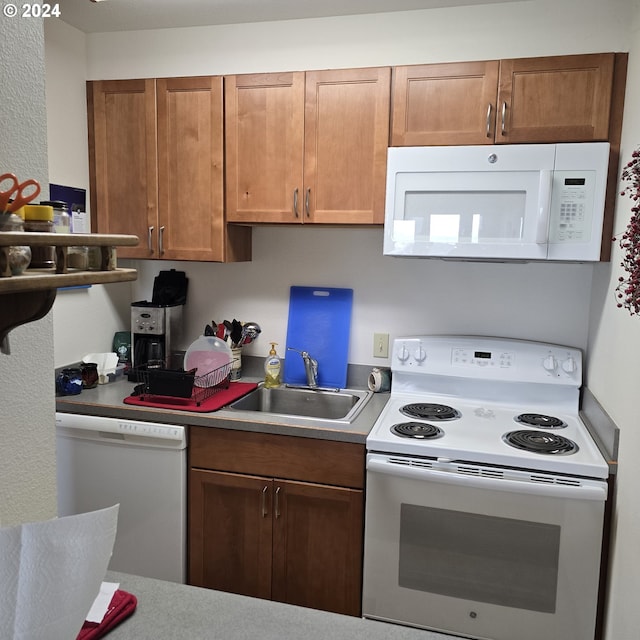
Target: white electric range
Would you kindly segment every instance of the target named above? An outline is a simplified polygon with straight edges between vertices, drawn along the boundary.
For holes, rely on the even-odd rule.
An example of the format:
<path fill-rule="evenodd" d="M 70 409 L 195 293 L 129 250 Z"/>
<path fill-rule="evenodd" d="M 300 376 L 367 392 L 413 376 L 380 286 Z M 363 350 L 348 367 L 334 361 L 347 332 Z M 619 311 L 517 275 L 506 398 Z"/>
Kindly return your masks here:
<path fill-rule="evenodd" d="M 392 380 L 390 398 L 367 438 L 367 488 L 363 612 L 365 616 L 478 638 L 497 640 L 536 640 L 541 637 L 581 640 L 593 637 L 597 607 L 604 506 L 607 495 L 608 466 L 579 416 L 579 395 L 582 382 L 582 356 L 579 349 L 537 342 L 477 336 L 414 336 L 395 339 L 392 350 Z"/>

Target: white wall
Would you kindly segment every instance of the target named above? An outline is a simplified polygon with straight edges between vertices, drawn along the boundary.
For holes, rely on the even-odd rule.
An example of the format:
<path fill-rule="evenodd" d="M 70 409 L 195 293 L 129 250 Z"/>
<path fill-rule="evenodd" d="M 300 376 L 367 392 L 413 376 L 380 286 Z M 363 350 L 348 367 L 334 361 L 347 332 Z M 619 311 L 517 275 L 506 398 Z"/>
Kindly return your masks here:
<path fill-rule="evenodd" d="M 254 250 L 252 263 L 229 264 L 138 262 L 139 280 L 133 286 L 135 299 L 150 298 L 154 278 L 160 269 L 174 268 L 186 271 L 190 281 L 183 340 L 187 345 L 201 334 L 207 322 L 234 318 L 257 321 L 263 329 L 262 337 L 244 349 L 248 355 L 267 355 L 270 340 L 284 346 L 287 329 L 289 290 L 290 285 L 348 287 L 354 290 L 349 362 L 360 364 L 386 363 L 372 356 L 374 332 L 390 333 L 392 337 L 420 333 L 452 333 L 490 335 L 543 340 L 578 347 L 586 346 L 592 266 L 582 265 L 481 264 L 393 258 L 382 256 L 382 231 L 377 229 L 310 229 L 264 227 L 254 229 Z"/>
<path fill-rule="evenodd" d="M 11 355 L 0 354 L 0 527 L 53 517 L 56 512 L 53 347 L 52 317 L 49 313 L 44 319 L 15 329 L 9 335 Z M 21 179 L 34 178 L 40 182 L 46 198 L 48 190 L 46 144 L 46 119 L 44 99 L 44 39 L 41 19 L 0 19 L 0 48 L 2 97 L 0 107 L 2 117 L 0 129 L 0 173 L 13 172 Z M 1 296 L 0 304 L 4 310 L 12 303 L 7 296 Z"/>
<path fill-rule="evenodd" d="M 590 321 L 590 365 L 588 381 L 589 386 L 621 429 L 617 486 L 613 559 L 613 580 L 610 596 L 607 637 L 612 640 L 638 638 L 640 623 L 635 598 L 640 591 L 640 506 L 637 489 L 639 483 L 638 460 L 640 453 L 640 436 L 637 399 L 640 376 L 640 318 L 630 316 L 626 310 L 617 308 L 615 294 L 619 276 L 624 273 L 619 264 L 622 254 L 616 242 L 611 264 L 598 265 L 595 272 Z M 626 99 L 621 151 L 623 165 L 630 160 L 632 152 L 640 146 L 640 120 L 637 115 L 640 111 L 640 4 L 634 1 L 634 16 L 629 25 L 632 36 L 630 49 Z M 627 196 L 618 198 L 615 233 L 620 235 L 628 222 L 633 201 Z"/>
<path fill-rule="evenodd" d="M 87 75 L 86 35 L 60 20 L 45 20 L 46 101 L 48 122 L 49 175 L 51 183 L 88 189 L 89 179 L 87 136 L 86 79 Z M 56 366 L 77 362 L 87 353 L 111 351 L 114 331 L 129 330 L 130 318 L 126 309 L 132 295 L 129 282 L 110 285 L 101 285 L 59 291 L 53 310 L 54 326 L 54 357 Z"/>

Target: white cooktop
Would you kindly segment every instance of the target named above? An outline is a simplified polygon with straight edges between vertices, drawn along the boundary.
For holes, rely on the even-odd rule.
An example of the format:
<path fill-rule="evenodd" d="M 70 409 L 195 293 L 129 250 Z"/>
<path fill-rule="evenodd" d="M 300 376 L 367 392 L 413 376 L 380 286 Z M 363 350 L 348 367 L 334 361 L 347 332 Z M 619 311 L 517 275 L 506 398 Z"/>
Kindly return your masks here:
<path fill-rule="evenodd" d="M 455 460 L 598 478 L 608 477 L 608 466 L 578 415 L 579 390 L 582 379 L 582 360 L 579 350 L 536 342 L 469 336 L 415 336 L 396 339 L 393 344 L 391 397 L 367 438 L 367 450 L 372 451 Z M 524 451 L 508 444 L 502 439 L 506 433 L 519 430 L 536 431 L 568 439 L 578 446 L 573 453 L 553 454 Z M 401 407 L 412 403 L 430 403 L 447 405 L 457 410 L 461 416 L 451 421 L 409 417 L 401 413 Z M 393 425 L 407 422 L 426 423 L 439 427 L 444 434 L 439 438 L 419 439 L 398 436 L 392 430 Z M 514 418 L 523 413 L 532 413 L 559 418 L 566 427 L 550 429 L 518 423 Z"/>

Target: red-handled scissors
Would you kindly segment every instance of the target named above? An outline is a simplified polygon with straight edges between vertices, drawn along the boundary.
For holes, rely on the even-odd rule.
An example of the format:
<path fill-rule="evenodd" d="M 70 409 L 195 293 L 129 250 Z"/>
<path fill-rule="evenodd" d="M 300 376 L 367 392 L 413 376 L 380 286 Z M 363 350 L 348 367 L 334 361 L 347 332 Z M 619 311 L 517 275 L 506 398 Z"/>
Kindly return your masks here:
<path fill-rule="evenodd" d="M 0 213 L 5 212 L 12 212 L 17 210 L 37 197 L 41 190 L 40 185 L 35 179 L 30 179 L 20 183 L 15 175 L 10 173 L 0 174 L 0 185 L 7 181 L 11 181 L 11 187 L 6 190 L 0 190 Z M 24 191 L 30 187 L 35 187 L 29 195 L 24 195 Z M 9 202 L 12 198 L 13 202 Z"/>

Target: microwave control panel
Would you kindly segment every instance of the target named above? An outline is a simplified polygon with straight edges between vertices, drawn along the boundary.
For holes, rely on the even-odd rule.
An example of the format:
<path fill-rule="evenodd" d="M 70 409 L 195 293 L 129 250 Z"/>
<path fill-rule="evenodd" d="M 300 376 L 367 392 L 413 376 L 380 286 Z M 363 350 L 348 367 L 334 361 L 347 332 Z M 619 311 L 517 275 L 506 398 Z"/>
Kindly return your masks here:
<path fill-rule="evenodd" d="M 595 171 L 554 171 L 551 202 L 549 238 L 552 243 L 590 243 L 593 220 Z"/>

